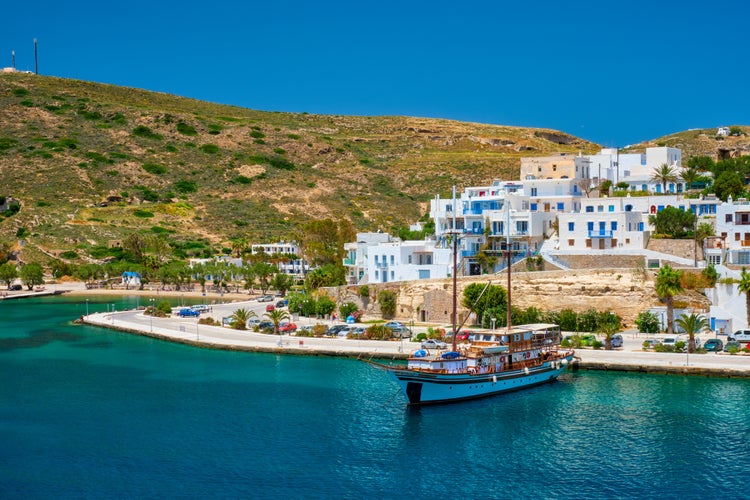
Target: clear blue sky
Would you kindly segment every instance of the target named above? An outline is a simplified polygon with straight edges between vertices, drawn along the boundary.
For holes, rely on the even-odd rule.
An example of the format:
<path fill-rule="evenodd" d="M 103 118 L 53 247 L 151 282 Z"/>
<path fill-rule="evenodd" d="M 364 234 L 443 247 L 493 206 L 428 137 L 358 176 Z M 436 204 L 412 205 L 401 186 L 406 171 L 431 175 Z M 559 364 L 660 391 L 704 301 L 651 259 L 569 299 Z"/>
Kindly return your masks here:
<path fill-rule="evenodd" d="M 34 70 L 33 39 L 39 40 L 39 70 L 41 74 L 135 87 L 261 110 L 357 115 L 402 115 L 445 118 L 485 123 L 554 128 L 604 145 L 619 147 L 683 130 L 728 125 L 750 125 L 750 66 L 748 62 L 750 1 L 732 0 L 717 3 L 694 0 L 537 1 L 324 1 L 278 0 L 238 2 L 147 1 L 117 2 L 42 2 L 5 4 L 0 41 L 0 66 L 11 66 L 11 50 L 16 50 L 16 68 Z"/>

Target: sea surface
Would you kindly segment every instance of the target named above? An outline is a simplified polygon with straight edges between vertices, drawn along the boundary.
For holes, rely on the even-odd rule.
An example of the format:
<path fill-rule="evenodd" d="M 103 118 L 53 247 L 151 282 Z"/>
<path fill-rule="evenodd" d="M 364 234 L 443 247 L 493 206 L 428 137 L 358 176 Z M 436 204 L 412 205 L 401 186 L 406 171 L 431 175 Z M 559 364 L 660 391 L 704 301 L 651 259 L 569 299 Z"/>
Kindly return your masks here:
<path fill-rule="evenodd" d="M 414 498 L 750 498 L 750 380 L 592 372 L 568 373 L 554 384 L 471 402 L 410 410 L 388 375 L 356 360 L 207 350 L 71 323 L 89 307 L 92 312 L 138 305 L 135 299 L 61 297 L 0 301 L 0 498 Z"/>

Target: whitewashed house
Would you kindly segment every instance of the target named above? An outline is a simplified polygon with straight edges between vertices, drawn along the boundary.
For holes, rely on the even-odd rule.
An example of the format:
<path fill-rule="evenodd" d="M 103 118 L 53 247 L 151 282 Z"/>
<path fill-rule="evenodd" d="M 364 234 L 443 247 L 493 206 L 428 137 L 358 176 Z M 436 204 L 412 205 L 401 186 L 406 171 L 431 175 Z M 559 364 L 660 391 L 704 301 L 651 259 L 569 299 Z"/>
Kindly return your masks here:
<path fill-rule="evenodd" d="M 398 239 L 386 233 L 380 232 L 364 232 L 362 233 L 357 233 L 357 241 L 353 242 L 348 242 L 344 244 L 344 250 L 347 256 L 343 260 L 343 265 L 346 270 L 346 280 L 348 284 L 366 283 L 369 281 L 368 270 L 368 249 L 382 243 L 387 243 Z"/>
<path fill-rule="evenodd" d="M 750 202 L 743 198 L 734 201 L 730 198 L 717 207 L 714 226 L 716 239 L 707 242 L 706 253 L 707 260 L 715 264 L 722 263 L 737 265 L 750 265 Z"/>
<path fill-rule="evenodd" d="M 424 279 L 445 278 L 451 276 L 452 264 L 452 249 L 437 247 L 435 240 L 425 240 L 423 241 L 398 241 L 384 242 L 368 247 L 366 278 L 368 283 L 385 283 L 397 281 L 408 281 Z"/>

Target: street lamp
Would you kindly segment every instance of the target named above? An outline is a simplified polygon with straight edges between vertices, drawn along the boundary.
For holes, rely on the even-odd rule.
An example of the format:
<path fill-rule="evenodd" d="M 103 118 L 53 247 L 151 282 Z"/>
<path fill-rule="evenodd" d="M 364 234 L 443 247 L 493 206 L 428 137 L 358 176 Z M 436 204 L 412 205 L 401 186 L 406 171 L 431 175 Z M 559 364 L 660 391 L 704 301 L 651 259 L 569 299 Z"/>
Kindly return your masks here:
<path fill-rule="evenodd" d="M 495 330 L 496 318 L 492 317 L 494 318 L 491 318 L 491 323 L 493 333 Z"/>
<path fill-rule="evenodd" d="M 151 305 L 150 308 L 150 330 L 152 334 L 153 332 L 153 325 L 154 305 L 154 300 L 155 299 L 151 298 L 149 300 Z"/>

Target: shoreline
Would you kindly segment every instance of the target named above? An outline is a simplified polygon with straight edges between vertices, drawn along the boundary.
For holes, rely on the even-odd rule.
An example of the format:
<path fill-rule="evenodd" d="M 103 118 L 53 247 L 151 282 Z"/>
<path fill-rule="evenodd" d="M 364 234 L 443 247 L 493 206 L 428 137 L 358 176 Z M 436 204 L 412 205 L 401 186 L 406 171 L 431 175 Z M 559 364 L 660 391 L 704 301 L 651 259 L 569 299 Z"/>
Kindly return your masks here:
<path fill-rule="evenodd" d="M 413 351 L 420 349 L 420 344 L 407 339 L 390 341 L 360 340 L 341 338 L 299 337 L 292 335 L 272 335 L 217 326 L 202 325 L 192 318 L 154 318 L 144 315 L 142 311 L 129 310 L 110 313 L 95 313 L 79 318 L 81 323 L 123 332 L 196 347 L 224 350 L 294 355 L 360 358 L 371 358 L 385 360 L 406 360 Z M 576 350 L 575 358 L 571 366 L 572 371 L 582 370 L 718 377 L 723 378 L 750 378 L 750 355 L 718 353 L 693 354 L 679 353 L 661 353 L 640 350 L 643 338 L 634 333 L 624 335 L 626 342 L 624 348 L 610 351 L 586 349 Z M 211 315 L 215 318 L 228 315 L 238 307 L 264 307 L 256 301 L 227 303 L 213 306 Z M 301 325 L 323 322 L 308 318 L 300 318 L 296 322 Z"/>

